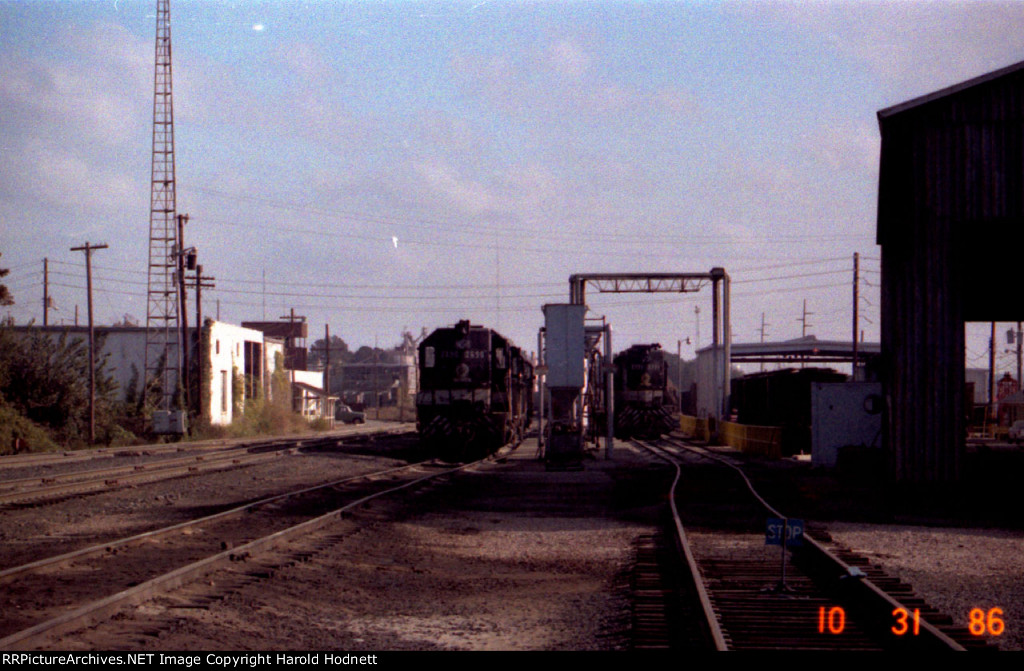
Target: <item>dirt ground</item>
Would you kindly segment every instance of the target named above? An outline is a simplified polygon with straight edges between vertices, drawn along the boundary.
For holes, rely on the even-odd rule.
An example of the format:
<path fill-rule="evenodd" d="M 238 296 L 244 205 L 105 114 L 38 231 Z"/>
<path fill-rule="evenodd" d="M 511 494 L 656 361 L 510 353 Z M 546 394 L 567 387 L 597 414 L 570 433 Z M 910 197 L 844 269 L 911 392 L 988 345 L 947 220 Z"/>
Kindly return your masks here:
<path fill-rule="evenodd" d="M 652 532 L 658 502 L 650 478 L 661 478 L 663 470 L 644 468 L 641 456 L 624 453 L 615 461 L 591 461 L 583 472 L 547 472 L 525 444 L 504 463 L 467 475 L 398 507 L 374 508 L 333 528 L 330 541 L 306 562 L 288 562 L 274 569 L 272 577 L 253 581 L 210 601 L 195 588 L 133 608 L 92 632 L 64 639 L 61 647 L 148 650 L 628 650 L 631 608 L 628 584 L 636 538 Z M 213 575 L 210 583 L 229 579 Z"/>
<path fill-rule="evenodd" d="M 583 472 L 546 473 L 528 442 L 490 474 L 476 474 L 429 495 L 448 502 L 438 509 L 429 498 L 407 508 L 392 522 L 383 509 L 371 525 L 358 528 L 354 520 L 342 523 L 308 562 L 283 562 L 269 577 L 247 579 L 224 595 L 206 599 L 202 585 L 128 610 L 89 634 L 65 639 L 54 649 L 207 650 L 623 650 L 629 647 L 630 602 L 626 583 L 636 539 L 653 531 L 662 473 L 626 448 L 617 450 L 614 462 L 594 459 Z M 1001 510 L 993 521 L 979 517 L 977 508 L 948 505 L 911 508 L 894 515 L 876 496 L 878 483 L 863 472 L 824 472 L 790 461 L 751 464 L 754 480 L 765 485 L 765 495 L 786 514 L 806 517 L 810 530 L 821 530 L 911 583 L 920 596 L 964 624 L 971 608 L 1002 608 L 1006 631 L 995 641 L 1005 650 L 1024 650 L 1024 530 L 1003 523 L 1013 516 Z M 329 452 L 288 458 L 269 468 L 161 489 L 139 488 L 43 508 L 42 512 L 7 511 L 0 518 L 5 545 L 26 543 L 44 534 L 59 533 L 71 540 L 89 525 L 138 527 L 164 509 L 178 514 L 251 495 L 252 491 L 307 478 L 310 473 L 351 472 L 351 456 Z M 989 454 L 981 457 L 996 469 L 996 487 L 1003 483 L 1005 463 Z M 356 459 L 377 460 L 370 445 Z M 985 487 L 980 483 L 964 496 L 974 496 Z"/>

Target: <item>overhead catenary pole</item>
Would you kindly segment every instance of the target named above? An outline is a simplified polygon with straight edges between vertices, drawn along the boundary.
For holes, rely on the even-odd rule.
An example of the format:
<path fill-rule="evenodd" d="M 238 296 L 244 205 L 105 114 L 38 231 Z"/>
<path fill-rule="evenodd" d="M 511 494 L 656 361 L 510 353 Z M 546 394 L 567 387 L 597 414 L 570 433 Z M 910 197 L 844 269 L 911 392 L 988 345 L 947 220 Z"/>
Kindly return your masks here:
<path fill-rule="evenodd" d="M 89 343 L 89 442 L 92 445 L 95 441 L 95 344 L 93 314 L 91 268 L 91 253 L 95 250 L 108 248 L 107 244 L 97 245 L 91 245 L 87 241 L 82 247 L 71 248 L 71 251 L 84 251 L 86 260 L 88 325 Z"/>

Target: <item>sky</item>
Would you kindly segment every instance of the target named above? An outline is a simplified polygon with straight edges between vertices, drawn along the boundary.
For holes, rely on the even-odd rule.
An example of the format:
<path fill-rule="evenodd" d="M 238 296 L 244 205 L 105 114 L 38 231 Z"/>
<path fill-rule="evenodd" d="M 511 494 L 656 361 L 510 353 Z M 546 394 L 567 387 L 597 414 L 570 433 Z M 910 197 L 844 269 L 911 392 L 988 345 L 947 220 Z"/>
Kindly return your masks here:
<path fill-rule="evenodd" d="M 177 211 L 190 216 L 185 239 L 216 286 L 203 292 L 203 313 L 231 323 L 304 315 L 313 342 L 327 326 L 352 347 L 397 344 L 406 330 L 416 334 L 465 319 L 497 329 L 528 350 L 534 351 L 544 303 L 568 302 L 568 277 L 574 273 L 727 271 L 731 279 L 733 342 L 779 341 L 804 336 L 850 340 L 853 314 L 853 255 L 860 253 L 859 322 L 865 341 L 879 340 L 880 249 L 875 243 L 879 146 L 877 111 L 1023 60 L 1024 1 L 616 2 L 455 2 L 171 0 Z M 17 304 L 1 310 L 19 323 L 42 322 L 43 258 L 49 259 L 50 323 L 85 323 L 85 257 L 72 246 L 108 244 L 93 255 L 95 322 L 145 321 L 152 138 L 155 0 L 0 0 L 0 263 Z M 652 341 L 687 358 L 711 340 L 711 290 L 683 294 L 588 294 L 589 313 L 612 324 L 615 349 Z M 968 325 L 967 366 L 987 367 L 988 325 Z M 1000 325 L 999 367 L 1015 367 L 1006 346 Z"/>

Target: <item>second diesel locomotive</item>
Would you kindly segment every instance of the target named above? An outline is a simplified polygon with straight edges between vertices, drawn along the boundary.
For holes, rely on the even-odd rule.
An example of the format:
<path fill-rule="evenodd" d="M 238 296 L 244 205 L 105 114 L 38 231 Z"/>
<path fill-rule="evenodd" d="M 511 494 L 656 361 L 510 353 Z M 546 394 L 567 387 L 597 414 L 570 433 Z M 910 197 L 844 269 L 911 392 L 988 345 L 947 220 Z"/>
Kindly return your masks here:
<path fill-rule="evenodd" d="M 672 416 L 674 400 L 668 381 L 668 364 L 660 344 L 632 346 L 614 357 L 615 372 L 615 435 L 620 438 L 654 438 L 670 432 L 675 426 Z"/>
<path fill-rule="evenodd" d="M 482 458 L 509 443 L 518 443 L 525 434 L 532 416 L 534 376 L 533 366 L 518 347 L 494 330 L 460 321 L 453 327 L 437 329 L 419 344 L 419 383 L 417 397 L 417 429 L 421 439 L 437 456 L 446 461 L 458 462 Z"/>

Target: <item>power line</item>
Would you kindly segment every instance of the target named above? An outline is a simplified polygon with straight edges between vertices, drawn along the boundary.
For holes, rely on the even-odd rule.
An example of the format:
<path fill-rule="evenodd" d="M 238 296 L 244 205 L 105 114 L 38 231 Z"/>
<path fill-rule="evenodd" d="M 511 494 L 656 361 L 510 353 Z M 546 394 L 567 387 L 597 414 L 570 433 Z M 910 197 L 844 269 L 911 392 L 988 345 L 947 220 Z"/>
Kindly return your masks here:
<path fill-rule="evenodd" d="M 219 190 L 196 186 L 193 191 L 225 198 L 235 202 L 242 200 L 305 214 L 313 214 L 378 225 L 382 224 L 394 227 L 422 229 L 428 226 L 432 232 L 441 229 L 450 229 L 459 232 L 501 233 L 511 235 L 529 234 L 531 238 L 577 240 L 578 233 L 558 233 L 549 228 L 533 228 L 517 224 L 505 225 L 487 222 L 464 224 L 421 217 L 409 216 L 416 221 L 403 221 L 398 218 L 336 208 L 326 208 L 316 205 L 277 200 L 258 196 L 230 194 Z M 679 234 L 660 236 L 645 235 L 640 238 L 633 233 L 612 233 L 600 231 L 587 231 L 587 237 L 594 240 L 604 240 L 614 242 L 624 240 L 641 244 L 653 243 L 679 245 Z M 772 239 L 782 242 L 797 242 L 807 240 L 863 239 L 871 233 L 858 234 L 840 233 L 824 235 L 801 234 L 773 235 Z M 716 234 L 703 234 L 684 233 L 687 242 L 720 243 L 723 237 Z M 390 241 L 390 234 L 384 237 Z"/>
<path fill-rule="evenodd" d="M 848 272 L 848 270 L 829 270 L 809 273 L 775 276 L 765 278 L 751 279 L 732 279 L 732 284 L 742 284 L 756 282 L 772 282 L 782 280 L 842 274 Z"/>

